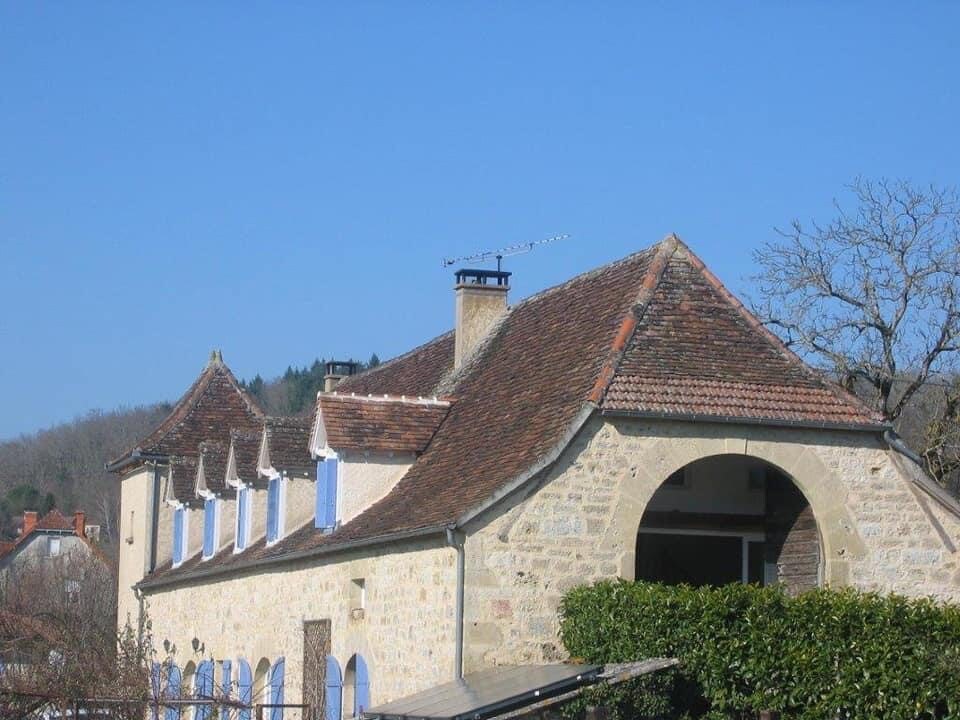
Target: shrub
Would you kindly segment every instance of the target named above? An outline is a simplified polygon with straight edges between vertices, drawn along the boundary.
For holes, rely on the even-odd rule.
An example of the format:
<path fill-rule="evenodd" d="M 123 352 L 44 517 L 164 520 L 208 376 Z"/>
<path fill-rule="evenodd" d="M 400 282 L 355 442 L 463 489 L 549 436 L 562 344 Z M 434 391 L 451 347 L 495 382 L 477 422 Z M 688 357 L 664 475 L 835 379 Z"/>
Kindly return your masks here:
<path fill-rule="evenodd" d="M 678 657 L 682 665 L 658 681 L 647 680 L 607 698 L 624 717 L 664 716 L 662 710 L 651 713 L 644 708 L 671 706 L 673 717 L 743 717 L 765 710 L 779 711 L 784 718 L 938 718 L 960 719 L 960 606 L 938 604 L 932 600 L 843 590 L 819 589 L 790 598 L 780 588 L 739 585 L 711 588 L 605 581 L 592 586 L 575 588 L 565 597 L 561 607 L 561 638 L 572 656 L 598 663 L 629 661 L 652 657 Z"/>

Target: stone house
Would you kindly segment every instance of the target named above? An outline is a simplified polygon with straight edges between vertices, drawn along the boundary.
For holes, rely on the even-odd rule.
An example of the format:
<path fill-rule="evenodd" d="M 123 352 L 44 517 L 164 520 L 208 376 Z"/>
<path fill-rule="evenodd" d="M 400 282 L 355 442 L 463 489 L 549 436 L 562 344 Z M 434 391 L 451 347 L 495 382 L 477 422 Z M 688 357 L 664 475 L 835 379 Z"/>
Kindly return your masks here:
<path fill-rule="evenodd" d="M 681 241 L 672 235 L 657 245 L 508 306 L 508 272 L 461 270 L 455 288 L 455 329 L 370 371 L 331 377 L 311 419 L 269 418 L 243 390 L 217 354 L 159 429 L 110 466 L 121 476 L 120 623 L 149 616 L 154 637 L 175 643 L 178 681 L 200 689 L 223 686 L 243 699 L 311 703 L 343 717 L 485 666 L 561 659 L 557 611 L 563 592 L 575 585 L 609 577 L 697 583 L 782 582 L 792 591 L 827 584 L 960 600 L 960 507 L 929 480 L 879 416 L 805 365 L 764 328 Z M 195 637 L 203 646 L 202 654 L 183 653 Z"/>
<path fill-rule="evenodd" d="M 106 558 L 96 546 L 90 536 L 90 530 L 99 531 L 99 527 L 86 525 L 84 512 L 78 511 L 68 518 L 55 508 L 41 517 L 34 511 L 24 511 L 20 532 L 13 541 L 0 541 L 0 582 L 12 581 L 18 572 L 59 561 L 79 552 L 84 557 L 95 557 L 106 562 Z"/>

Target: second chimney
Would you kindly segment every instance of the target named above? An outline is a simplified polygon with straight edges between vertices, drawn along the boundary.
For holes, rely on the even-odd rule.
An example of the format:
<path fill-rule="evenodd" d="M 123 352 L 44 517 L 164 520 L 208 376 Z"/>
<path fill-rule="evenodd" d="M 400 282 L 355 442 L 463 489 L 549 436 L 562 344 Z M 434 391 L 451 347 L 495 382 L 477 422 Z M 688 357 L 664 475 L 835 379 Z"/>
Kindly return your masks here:
<path fill-rule="evenodd" d="M 37 524 L 38 520 L 38 513 L 35 511 L 24 511 L 23 515 L 22 534 L 24 536 L 31 532 Z"/>
<path fill-rule="evenodd" d="M 325 364 L 324 387 L 324 392 L 332 392 L 345 377 L 356 374 L 358 370 L 358 363 L 351 361 L 330 361 Z"/>
<path fill-rule="evenodd" d="M 459 368 L 473 353 L 493 326 L 507 310 L 508 282 L 511 273 L 498 270 L 461 269 L 456 272 L 455 343 L 454 369 Z"/>

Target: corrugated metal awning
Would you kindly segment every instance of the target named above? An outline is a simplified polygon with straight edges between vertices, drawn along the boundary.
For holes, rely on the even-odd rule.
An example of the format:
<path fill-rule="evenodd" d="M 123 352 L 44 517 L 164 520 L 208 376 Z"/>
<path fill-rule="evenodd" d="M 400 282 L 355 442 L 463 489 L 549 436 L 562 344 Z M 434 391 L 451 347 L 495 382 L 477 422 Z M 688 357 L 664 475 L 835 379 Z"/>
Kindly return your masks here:
<path fill-rule="evenodd" d="M 571 691 L 581 686 L 595 683 L 603 668 L 597 665 L 553 664 L 525 666 L 501 666 L 466 675 L 463 679 L 439 685 L 424 691 L 365 711 L 363 716 L 368 719 L 390 720 L 478 720 L 491 717 Z"/>

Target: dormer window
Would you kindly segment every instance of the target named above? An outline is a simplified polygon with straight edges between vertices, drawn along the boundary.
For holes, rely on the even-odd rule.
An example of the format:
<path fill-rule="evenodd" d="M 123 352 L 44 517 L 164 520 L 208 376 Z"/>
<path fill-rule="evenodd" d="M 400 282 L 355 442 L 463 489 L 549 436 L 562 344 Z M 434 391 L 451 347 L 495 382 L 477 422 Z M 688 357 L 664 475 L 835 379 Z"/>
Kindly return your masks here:
<path fill-rule="evenodd" d="M 218 549 L 219 529 L 219 520 L 220 510 L 218 501 L 215 497 L 211 496 L 206 498 L 204 505 L 203 558 L 208 559 L 214 555 Z"/>
<path fill-rule="evenodd" d="M 251 515 L 252 489 L 242 484 L 237 490 L 237 521 L 235 531 L 235 552 L 239 552 L 245 549 L 249 541 L 250 530 L 251 526 Z"/>
<path fill-rule="evenodd" d="M 274 476 L 268 481 L 267 496 L 267 520 L 266 539 L 268 544 L 275 542 L 282 538 L 284 529 L 284 490 L 285 484 L 282 476 Z"/>
<path fill-rule="evenodd" d="M 173 565 L 177 566 L 181 564 L 187 556 L 188 534 L 188 516 L 186 507 L 181 504 L 174 509 L 173 524 Z"/>
<path fill-rule="evenodd" d="M 335 529 L 337 521 L 339 475 L 338 457 L 330 455 L 319 461 L 317 469 L 315 527 L 329 532 Z"/>

